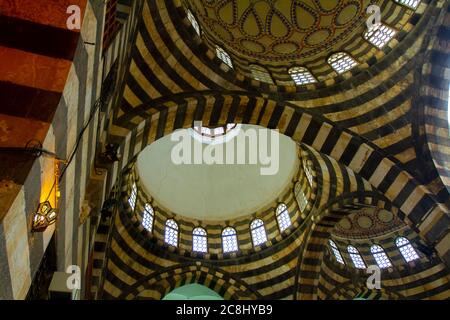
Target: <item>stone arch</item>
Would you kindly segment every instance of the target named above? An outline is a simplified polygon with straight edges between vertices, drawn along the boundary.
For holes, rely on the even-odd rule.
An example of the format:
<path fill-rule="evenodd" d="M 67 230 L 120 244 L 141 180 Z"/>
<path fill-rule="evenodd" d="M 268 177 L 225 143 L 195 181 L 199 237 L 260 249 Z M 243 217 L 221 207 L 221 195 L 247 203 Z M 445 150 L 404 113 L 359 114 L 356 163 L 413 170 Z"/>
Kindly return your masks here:
<path fill-rule="evenodd" d="M 177 266 L 181 263 L 188 266 L 195 265 L 200 260 L 209 268 L 218 266 L 224 270 L 228 267 L 228 263 L 221 263 L 222 258 L 205 259 L 190 255 L 188 251 L 178 251 L 172 247 L 165 247 L 163 242 L 148 237 L 140 222 L 127 204 L 128 192 L 127 184 L 122 184 L 120 197 L 124 200 L 119 202 L 122 207 L 116 214 L 112 226 L 112 236 L 104 247 L 96 248 L 95 257 L 101 253 L 107 251 L 104 255 L 105 259 L 102 263 L 103 269 L 99 273 L 102 278 L 99 283 L 103 284 L 100 288 L 99 297 L 103 299 L 125 299 L 122 294 L 124 290 L 129 290 L 131 285 L 141 279 L 149 277 L 149 275 L 158 276 L 160 270 L 170 269 L 174 262 Z M 300 237 L 304 229 L 300 224 L 294 231 L 282 239 L 278 239 L 270 245 L 265 244 L 262 250 L 256 254 L 247 254 L 233 256 L 233 261 L 239 263 L 253 263 L 256 269 L 260 268 L 253 262 L 267 258 L 272 259 L 279 252 L 288 248 L 294 256 L 297 251 L 296 239 Z M 294 284 L 293 272 L 283 264 L 276 262 L 280 259 L 275 259 L 272 268 L 282 267 L 289 276 L 289 286 Z M 249 277 L 252 284 L 250 289 L 259 290 L 258 286 L 254 286 L 252 281 L 258 276 L 248 275 L 242 277 L 244 283 Z M 148 297 L 161 297 L 156 294 L 147 293 Z M 292 290 L 284 293 L 287 298 Z M 262 292 L 257 298 L 266 297 Z M 225 270 L 233 276 L 234 271 Z M 236 299 L 244 299 L 245 297 L 236 297 Z M 157 284 L 157 286 L 164 286 L 164 284 Z M 119 280 L 119 278 L 127 280 L 125 281 Z M 227 277 L 218 276 L 222 279 Z M 248 269 L 245 273 L 252 271 Z"/>
<path fill-rule="evenodd" d="M 443 4 L 443 8 L 436 18 L 439 27 L 434 29 L 427 37 L 422 49 L 424 52 L 421 63 L 422 67 L 416 74 L 418 85 L 418 92 L 415 98 L 415 106 L 413 110 L 413 132 L 416 142 L 416 150 L 421 168 L 423 183 L 429 184 L 440 201 L 450 206 L 449 198 L 450 192 L 450 172 L 449 168 L 450 156 L 444 149 L 450 144 L 449 116 L 447 109 L 449 94 L 450 78 L 447 71 L 450 66 L 450 41 L 446 35 L 450 24 L 449 20 L 450 14 L 449 10 L 450 6 Z M 436 230 L 442 236 L 446 234 L 441 230 Z"/>
<path fill-rule="evenodd" d="M 171 133 L 176 129 L 190 127 L 193 120 L 202 120 L 204 124 L 212 126 L 228 122 L 256 124 L 272 129 L 276 128 L 282 133 L 293 138 L 297 142 L 310 146 L 311 150 L 322 153 L 367 181 L 372 187 L 379 190 L 393 205 L 401 210 L 404 214 L 401 218 L 428 243 L 436 248 L 441 257 L 450 265 L 450 249 L 444 245 L 445 237 L 430 232 L 435 224 L 439 223 L 441 228 L 446 228 L 450 222 L 444 219 L 449 217 L 448 209 L 439 203 L 427 187 L 422 185 L 396 163 L 391 156 L 385 154 L 381 149 L 352 132 L 337 125 L 312 111 L 290 104 L 255 96 L 231 93 L 207 92 L 200 94 L 181 94 L 170 99 L 161 100 L 156 104 L 142 106 L 116 119 L 110 138 L 121 144 L 121 152 L 124 156 L 116 170 L 115 175 L 135 156 L 146 146 L 157 139 Z M 322 220 L 315 223 L 311 228 L 311 234 L 323 234 L 329 226 Z M 314 254 L 311 259 L 317 258 Z"/>
<path fill-rule="evenodd" d="M 325 299 L 328 300 L 346 300 L 358 298 L 366 300 L 401 300 L 406 298 L 398 293 L 384 288 L 378 289 L 368 289 L 366 283 L 360 282 L 361 283 L 356 283 L 349 281 L 345 283 L 329 292 Z"/>
<path fill-rule="evenodd" d="M 248 285 L 242 281 L 234 278 L 226 272 L 215 268 L 198 263 L 194 265 L 191 264 L 179 265 L 154 273 L 132 285 L 128 290 L 124 290 L 119 298 L 128 300 L 135 299 L 161 299 L 168 293 L 177 288 L 187 284 L 198 283 L 214 291 L 227 300 L 251 300 L 260 299 L 261 297 L 258 293 L 250 289 Z"/>
<path fill-rule="evenodd" d="M 349 208 L 365 206 L 372 206 L 388 210 L 395 214 L 403 221 L 405 216 L 385 195 L 381 193 L 358 174 L 353 172 L 349 167 L 337 166 L 337 161 L 316 151 L 310 147 L 303 147 L 303 156 L 310 159 L 315 169 L 318 199 L 316 199 L 314 214 L 311 219 L 311 223 L 304 246 L 299 252 L 299 261 L 297 267 L 297 287 L 294 296 L 300 299 L 318 299 L 318 285 L 320 278 L 322 263 L 330 234 L 332 230 L 339 221 L 350 213 Z M 334 190 L 330 185 L 340 176 L 346 185 Z M 353 176 L 354 183 L 349 177 Z M 331 163 L 326 165 L 327 161 Z"/>

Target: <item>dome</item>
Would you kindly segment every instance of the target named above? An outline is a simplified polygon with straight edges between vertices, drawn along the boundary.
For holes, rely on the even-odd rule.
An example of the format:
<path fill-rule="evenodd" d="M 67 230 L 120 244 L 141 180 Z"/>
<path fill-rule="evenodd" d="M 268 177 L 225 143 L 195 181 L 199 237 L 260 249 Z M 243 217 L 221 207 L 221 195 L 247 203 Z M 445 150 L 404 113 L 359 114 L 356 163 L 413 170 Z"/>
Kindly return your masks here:
<path fill-rule="evenodd" d="M 349 215 L 340 220 L 340 221 L 335 227 L 332 233 L 333 236 L 345 239 L 367 239 L 385 235 L 393 234 L 396 231 L 406 227 L 405 223 L 400 220 L 396 215 L 389 211 L 372 207 L 363 207 L 357 209 L 351 210 Z"/>
<path fill-rule="evenodd" d="M 203 164 L 179 165 L 173 161 L 173 151 L 180 142 L 173 140 L 174 134 L 160 139 L 145 148 L 139 155 L 137 159 L 137 169 L 140 181 L 146 192 L 150 196 L 169 212 L 188 218 L 213 221 L 222 220 L 227 220 L 245 216 L 270 204 L 288 187 L 298 170 L 298 158 L 297 147 L 294 141 L 289 137 L 276 133 L 279 138 L 279 166 L 275 174 L 264 175 L 262 169 L 268 167 L 259 156 L 256 163 L 251 163 L 250 158 L 246 158 L 245 164 L 228 164 L 228 160 L 222 164 L 207 164 L 206 153 L 211 145 L 197 140 L 196 135 L 186 134 L 190 139 L 189 143 L 194 145 L 193 150 L 201 150 L 203 157 Z M 253 125 L 242 125 L 237 133 L 229 132 L 232 136 L 217 147 L 227 151 L 230 145 L 235 151 L 235 160 L 238 156 L 239 139 L 245 136 L 250 131 L 264 128 Z M 194 151 L 191 155 L 194 164 Z M 185 132 L 192 129 L 180 129 Z M 275 166 L 276 159 L 272 162 Z"/>
<path fill-rule="evenodd" d="M 202 29 L 211 41 L 244 58 L 252 60 L 289 63 L 295 60 L 314 57 L 351 36 L 365 23 L 367 6 L 382 1 L 366 0 L 319 0 L 315 1 L 307 0 L 294 1 L 286 0 L 270 1 L 266 0 L 256 1 L 228 0 L 222 1 L 200 0 L 188 0 L 189 5 L 200 22 Z"/>
<path fill-rule="evenodd" d="M 374 21 L 370 6 L 375 5 L 381 8 L 381 22 L 389 21 L 393 31 L 403 25 L 408 19 L 406 7 L 400 7 L 392 1 L 380 0 L 277 0 L 273 1 L 265 0 L 254 1 L 246 0 L 185 0 L 186 7 L 195 17 L 202 30 L 202 36 L 214 51 L 218 45 L 230 54 L 236 69 L 248 74 L 248 67 L 255 64 L 274 69 L 268 70 L 276 80 L 284 80 L 277 73 L 286 72 L 286 68 L 302 65 L 312 69 L 318 68 L 333 52 L 344 52 L 361 58 L 360 63 L 370 58 L 370 49 L 364 36 L 369 24 Z M 327 75 L 318 75 L 319 80 L 325 79 L 332 72 L 331 68 Z"/>

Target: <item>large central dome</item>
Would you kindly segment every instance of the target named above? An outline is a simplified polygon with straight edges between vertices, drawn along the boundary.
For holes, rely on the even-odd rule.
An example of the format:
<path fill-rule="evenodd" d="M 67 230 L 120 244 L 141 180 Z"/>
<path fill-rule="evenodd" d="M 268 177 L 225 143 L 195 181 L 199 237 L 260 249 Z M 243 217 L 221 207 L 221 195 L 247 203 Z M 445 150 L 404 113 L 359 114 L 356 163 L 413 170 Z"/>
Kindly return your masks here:
<path fill-rule="evenodd" d="M 186 0 L 190 8 L 198 19 L 204 33 L 211 41 L 222 46 L 227 50 L 249 60 L 256 60 L 286 62 L 312 56 L 329 49 L 342 40 L 346 39 L 366 23 L 366 10 L 368 6 L 380 2 L 375 0 Z"/>
<path fill-rule="evenodd" d="M 279 166 L 274 175 L 261 175 L 261 167 L 268 167 L 259 160 L 254 164 L 225 164 L 203 164 L 181 165 L 174 163 L 172 156 L 173 151 L 179 143 L 173 139 L 174 134 L 162 138 L 145 148 L 137 158 L 137 170 L 141 184 L 148 195 L 152 198 L 163 208 L 175 214 L 189 218 L 210 221 L 219 221 L 246 216 L 273 203 L 285 190 L 291 183 L 298 170 L 298 156 L 296 143 L 289 137 L 276 133 L 279 138 L 279 149 L 275 151 L 279 154 Z M 261 130 L 261 127 L 252 125 L 243 125 L 239 133 L 219 146 L 222 147 L 235 149 L 235 155 L 239 152 L 237 148 L 239 138 L 245 137 L 244 131 Z M 203 154 L 210 144 L 200 143 L 194 136 L 189 139 L 193 151 L 200 149 Z M 245 153 L 253 149 L 246 146 Z M 194 158 L 194 151 L 189 156 Z"/>

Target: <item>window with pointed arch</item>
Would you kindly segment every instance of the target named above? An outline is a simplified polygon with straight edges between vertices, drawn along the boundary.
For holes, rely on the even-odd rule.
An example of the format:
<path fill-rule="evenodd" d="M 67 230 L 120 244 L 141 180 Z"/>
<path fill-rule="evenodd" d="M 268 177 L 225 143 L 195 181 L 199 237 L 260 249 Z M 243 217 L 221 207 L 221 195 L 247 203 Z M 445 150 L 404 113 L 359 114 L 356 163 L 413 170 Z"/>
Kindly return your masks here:
<path fill-rule="evenodd" d="M 258 246 L 266 242 L 267 241 L 267 237 L 264 225 L 264 222 L 260 219 L 257 219 L 253 220 L 250 226 L 253 244 L 254 246 Z"/>
<path fill-rule="evenodd" d="M 301 187 L 301 183 L 299 182 L 297 182 L 295 186 L 295 194 L 297 202 L 299 206 L 300 211 L 303 213 L 305 210 L 308 204 L 308 200 L 306 196 Z"/>
<path fill-rule="evenodd" d="M 337 246 L 333 240 L 329 239 L 329 243 L 335 257 L 338 263 L 345 264 L 345 262 Z"/>
<path fill-rule="evenodd" d="M 193 233 L 193 251 L 196 252 L 207 253 L 208 249 L 207 240 L 207 234 L 206 230 L 200 227 L 198 227 L 193 230 L 192 235 Z"/>
<path fill-rule="evenodd" d="M 201 36 L 201 30 L 199 24 L 197 20 L 190 10 L 189 9 L 185 12 L 187 12 L 187 15 L 188 19 L 198 35 L 199 36 Z"/>
<path fill-rule="evenodd" d="M 368 28 L 364 34 L 364 38 L 371 43 L 380 49 L 384 47 L 395 35 L 395 30 L 382 23 L 372 25 L 369 29 Z"/>
<path fill-rule="evenodd" d="M 409 240 L 404 237 L 398 237 L 395 242 L 397 247 L 402 255 L 406 262 L 409 262 L 414 260 L 419 259 L 419 256 L 414 248 L 411 244 Z"/>
<path fill-rule="evenodd" d="M 347 248 L 347 250 L 355 268 L 360 269 L 365 269 L 366 267 L 366 265 L 359 252 L 354 246 L 350 245 Z"/>
<path fill-rule="evenodd" d="M 144 207 L 142 223 L 143 226 L 146 230 L 151 232 L 153 227 L 154 215 L 154 211 L 152 207 L 149 203 L 146 203 Z"/>
<path fill-rule="evenodd" d="M 165 226 L 165 233 L 164 237 L 165 243 L 166 243 L 172 246 L 177 247 L 178 245 L 178 225 L 175 220 L 171 219 L 170 219 L 166 221 Z"/>
<path fill-rule="evenodd" d="M 315 78 L 307 68 L 303 67 L 299 67 L 297 66 L 298 67 L 293 67 L 288 70 L 288 72 L 293 80 L 296 84 L 297 85 L 304 85 L 318 82 Z"/>
<path fill-rule="evenodd" d="M 379 245 L 373 244 L 370 249 L 373 256 L 377 264 L 380 268 L 387 268 L 392 266 L 392 265 L 388 257 L 383 248 Z"/>
<path fill-rule="evenodd" d="M 137 186 L 135 182 L 133 182 L 131 189 L 130 195 L 128 199 L 128 202 L 132 210 L 134 211 L 136 206 L 137 198 L 138 191 Z"/>
<path fill-rule="evenodd" d="M 234 252 L 238 251 L 238 245 L 237 234 L 235 229 L 231 227 L 226 227 L 222 232 L 222 242 L 223 250 L 225 253 Z"/>
<path fill-rule="evenodd" d="M 339 74 L 345 73 L 353 68 L 358 65 L 357 61 L 355 59 L 345 52 L 339 52 L 333 54 L 329 57 L 327 61 L 330 66 Z"/>
<path fill-rule="evenodd" d="M 410 8 L 411 9 L 416 10 L 419 5 L 421 1 L 422 0 L 393 0 L 397 3 L 405 6 Z"/>
<path fill-rule="evenodd" d="M 277 206 L 276 211 L 276 216 L 278 223 L 280 231 L 281 232 L 285 231 L 286 229 L 290 227 L 292 223 L 291 220 L 288 210 L 287 206 L 283 203 L 282 203 Z"/>
<path fill-rule="evenodd" d="M 233 64 L 231 58 L 227 52 L 222 48 L 221 47 L 216 45 L 216 53 L 217 57 L 229 67 L 233 69 Z"/>
<path fill-rule="evenodd" d="M 270 84 L 274 84 L 274 83 L 271 76 L 267 70 L 267 69 L 261 66 L 253 64 L 252 63 L 249 67 L 253 78 L 256 80 Z"/>

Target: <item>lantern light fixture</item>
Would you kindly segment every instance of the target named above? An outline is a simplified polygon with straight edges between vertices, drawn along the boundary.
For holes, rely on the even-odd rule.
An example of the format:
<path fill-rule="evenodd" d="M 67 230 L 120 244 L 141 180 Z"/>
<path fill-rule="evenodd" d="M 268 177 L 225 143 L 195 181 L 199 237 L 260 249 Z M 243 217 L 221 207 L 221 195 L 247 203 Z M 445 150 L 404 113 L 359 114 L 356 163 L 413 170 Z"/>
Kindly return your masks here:
<path fill-rule="evenodd" d="M 53 225 L 56 221 L 57 213 L 55 209 L 53 208 L 52 207 L 49 201 L 45 201 L 45 202 L 40 203 L 38 208 L 34 215 L 32 229 L 33 232 L 42 232 L 46 230 L 48 226 Z"/>

